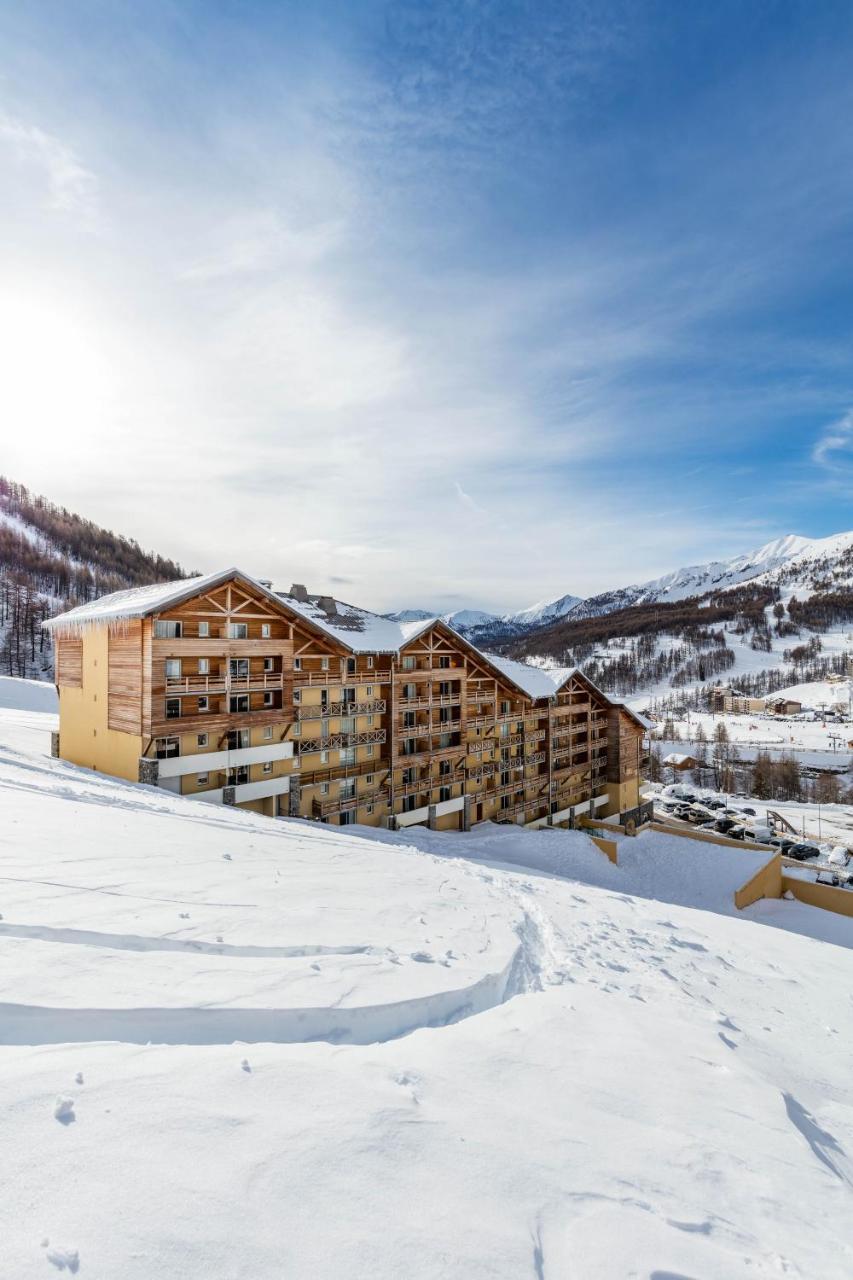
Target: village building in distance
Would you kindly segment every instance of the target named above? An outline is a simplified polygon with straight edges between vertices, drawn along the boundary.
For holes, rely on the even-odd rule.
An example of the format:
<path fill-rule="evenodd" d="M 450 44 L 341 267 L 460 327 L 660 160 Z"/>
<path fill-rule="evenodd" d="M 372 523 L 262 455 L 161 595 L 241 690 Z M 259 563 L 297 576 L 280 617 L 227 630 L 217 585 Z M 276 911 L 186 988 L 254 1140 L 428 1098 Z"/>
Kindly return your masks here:
<path fill-rule="evenodd" d="M 638 806 L 648 721 L 594 687 L 578 669 L 547 670 L 481 652 L 440 620 L 403 624 L 308 593 L 299 585 L 281 594 L 234 568 L 212 575 L 118 592 L 69 611 L 45 623 L 53 635 L 61 721 L 53 752 L 69 762 L 215 804 L 228 804 L 268 814 L 397 828 L 422 822 L 439 829 L 463 829 L 485 819 L 533 826 L 571 824 L 579 816 L 627 815 Z"/>

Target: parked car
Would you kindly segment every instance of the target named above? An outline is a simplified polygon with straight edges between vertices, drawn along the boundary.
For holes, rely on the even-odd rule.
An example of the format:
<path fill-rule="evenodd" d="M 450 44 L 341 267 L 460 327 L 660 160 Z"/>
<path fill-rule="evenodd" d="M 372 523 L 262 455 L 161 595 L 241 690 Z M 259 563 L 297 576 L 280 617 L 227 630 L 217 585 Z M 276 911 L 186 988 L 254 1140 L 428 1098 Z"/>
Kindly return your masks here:
<path fill-rule="evenodd" d="M 740 811 L 745 814 L 755 818 L 756 812 L 753 808 L 749 807 L 742 807 Z"/>
<path fill-rule="evenodd" d="M 744 840 L 748 835 L 746 830 L 741 824 L 736 824 L 729 829 L 726 833 L 727 838 L 737 840 Z"/>
<path fill-rule="evenodd" d="M 838 887 L 840 881 L 839 877 L 835 872 L 822 871 L 817 874 L 816 883 L 829 885 Z"/>
<path fill-rule="evenodd" d="M 723 834 L 728 833 L 736 824 L 736 822 L 733 818 L 724 817 L 716 819 L 714 825 L 716 830 Z"/>
<path fill-rule="evenodd" d="M 786 837 L 772 836 L 768 843 L 772 846 L 778 849 L 779 852 L 786 856 L 795 842 L 789 838 Z"/>
<path fill-rule="evenodd" d="M 769 844 L 773 836 L 773 832 L 771 828 L 762 825 L 758 825 L 750 828 L 747 833 L 747 838 L 759 843 Z"/>
<path fill-rule="evenodd" d="M 791 845 L 787 852 L 787 856 L 795 859 L 801 861 L 820 856 L 819 848 L 815 845 L 807 842 L 798 842 Z"/>
<path fill-rule="evenodd" d="M 725 808 L 725 802 L 718 799 L 712 799 L 704 802 L 707 808 L 717 810 Z"/>

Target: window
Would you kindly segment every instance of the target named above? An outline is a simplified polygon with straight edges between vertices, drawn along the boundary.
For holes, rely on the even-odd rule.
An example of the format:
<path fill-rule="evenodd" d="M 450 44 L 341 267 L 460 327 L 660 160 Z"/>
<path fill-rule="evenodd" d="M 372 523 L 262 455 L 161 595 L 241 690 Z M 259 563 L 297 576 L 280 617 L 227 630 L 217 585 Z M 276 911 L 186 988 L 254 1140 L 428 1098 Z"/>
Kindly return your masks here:
<path fill-rule="evenodd" d="M 372 699 L 374 692 L 373 686 L 367 686 L 366 691 L 366 696 Z"/>
<path fill-rule="evenodd" d="M 292 694 L 293 702 L 297 704 L 301 702 L 301 690 L 294 687 Z"/>
<path fill-rule="evenodd" d="M 505 810 L 510 807 L 511 799 L 509 795 L 504 795 L 500 797 L 500 809 Z"/>
<path fill-rule="evenodd" d="M 443 733 L 439 735 L 439 749 L 443 749 L 452 746 L 452 734 L 448 733 Z"/>
<path fill-rule="evenodd" d="M 320 794 L 323 796 L 328 796 L 329 794 L 330 786 L 328 782 L 324 782 L 320 784 Z"/>
<path fill-rule="evenodd" d="M 439 668 L 446 669 L 450 667 L 451 663 L 449 655 L 440 655 L 438 660 L 438 664 Z"/>
<path fill-rule="evenodd" d="M 499 726 L 499 737 L 508 737 L 510 730 L 508 724 L 503 724 Z"/>
<path fill-rule="evenodd" d="M 447 776 L 451 774 L 452 770 L 452 765 L 450 760 L 441 760 L 439 763 L 439 776 Z"/>
<path fill-rule="evenodd" d="M 209 709 L 209 700 L 207 695 L 198 696 L 198 713 L 206 713 Z"/>
<path fill-rule="evenodd" d="M 180 717 L 181 711 L 180 699 L 166 699 L 165 710 L 166 708 L 166 718 L 176 718 Z"/>
<path fill-rule="evenodd" d="M 198 658 L 198 673 L 201 675 L 208 675 L 210 672 L 210 661 L 206 658 Z"/>
<path fill-rule="evenodd" d="M 402 797 L 402 812 L 412 812 L 417 806 L 417 797 L 413 795 Z"/>
<path fill-rule="evenodd" d="M 180 638 L 182 634 L 182 626 L 181 622 L 157 619 L 154 623 L 154 638 Z"/>
<path fill-rule="evenodd" d="M 271 632 L 271 628 L 269 623 L 261 623 L 261 638 L 270 638 Z"/>
<path fill-rule="evenodd" d="M 197 775 L 196 779 L 197 785 L 202 786 L 207 785 L 209 780 L 209 775 L 206 773 Z"/>
<path fill-rule="evenodd" d="M 356 659 L 353 657 L 349 657 L 347 660 L 347 674 L 354 674 L 356 671 Z"/>
<path fill-rule="evenodd" d="M 265 726 L 263 730 L 263 739 L 268 741 L 272 740 L 273 732 L 272 726 Z"/>
<path fill-rule="evenodd" d="M 415 780 L 415 768 L 410 767 L 403 770 L 402 775 L 402 781 L 404 786 L 410 786 L 414 784 Z"/>
<path fill-rule="evenodd" d="M 262 772 L 267 775 L 272 774 L 272 769 L 273 767 L 272 762 L 263 762 Z"/>
<path fill-rule="evenodd" d="M 407 671 L 416 669 L 416 660 L 414 656 L 407 655 L 402 658 L 402 669 Z"/>
<path fill-rule="evenodd" d="M 176 737 L 157 738 L 155 745 L 155 753 L 157 759 L 164 759 L 175 758 L 180 755 L 180 740 Z"/>
<path fill-rule="evenodd" d="M 202 733 L 197 735 L 197 745 L 200 749 L 208 746 L 208 741 L 209 741 L 207 733 Z"/>
<path fill-rule="evenodd" d="M 244 622 L 232 622 L 228 624 L 228 638 L 237 640 L 248 638 L 248 624 Z"/>
<path fill-rule="evenodd" d="M 198 625 L 198 634 L 199 638 L 208 638 L 210 633 L 209 630 L 209 623 L 206 621 L 200 621 Z"/>
<path fill-rule="evenodd" d="M 263 695 L 264 702 L 263 703 L 264 707 L 268 708 L 274 706 L 274 695 L 272 691 L 266 691 Z"/>
<path fill-rule="evenodd" d="M 244 785 L 248 783 L 249 779 L 249 771 L 248 766 L 243 765 L 229 769 L 227 777 L 227 785 L 230 786 Z"/>
<path fill-rule="evenodd" d="M 245 678 L 249 676 L 249 660 L 246 658 L 231 658 L 229 664 L 229 669 L 231 677 Z"/>
<path fill-rule="evenodd" d="M 271 657 L 265 657 L 263 660 L 263 670 L 266 672 L 273 672 L 274 659 Z"/>
<path fill-rule="evenodd" d="M 293 668 L 295 672 L 301 672 L 302 668 L 302 659 L 299 657 L 295 657 L 293 661 Z"/>
<path fill-rule="evenodd" d="M 406 699 L 414 699 L 417 695 L 417 688 L 415 684 L 407 683 L 403 687 L 403 697 Z"/>
<path fill-rule="evenodd" d="M 403 728 L 411 728 L 415 726 L 416 722 L 416 715 L 414 711 L 405 711 L 403 717 Z"/>
<path fill-rule="evenodd" d="M 451 800 L 451 786 L 442 786 L 439 790 L 439 803 Z"/>
<path fill-rule="evenodd" d="M 325 656 L 321 658 L 321 670 L 325 671 L 329 671 L 329 657 Z"/>
<path fill-rule="evenodd" d="M 167 659 L 165 663 L 165 673 L 167 680 L 178 679 L 181 677 L 181 659 Z"/>
<path fill-rule="evenodd" d="M 322 750 L 320 753 L 320 760 L 321 764 L 328 764 L 329 760 L 329 750 Z"/>
<path fill-rule="evenodd" d="M 238 695 L 231 695 L 229 702 L 229 710 L 231 714 L 249 711 L 249 696 L 246 694 L 240 694 Z"/>
<path fill-rule="evenodd" d="M 374 753 L 374 747 L 371 743 L 366 746 L 366 757 L 372 757 Z"/>
<path fill-rule="evenodd" d="M 374 776 L 373 774 L 368 774 L 365 779 L 365 782 L 368 787 L 372 785 Z"/>
<path fill-rule="evenodd" d="M 250 732 L 247 728 L 246 729 L 232 730 L 228 732 L 228 750 L 244 749 L 250 747 Z"/>
<path fill-rule="evenodd" d="M 417 739 L 404 739 L 402 746 L 402 754 L 405 755 L 417 754 Z"/>
<path fill-rule="evenodd" d="M 300 722 L 295 722 L 292 727 L 292 736 L 295 738 L 301 737 L 301 730 L 302 726 Z"/>
<path fill-rule="evenodd" d="M 372 728 L 374 723 L 374 718 L 373 714 L 368 714 L 366 718 L 368 728 Z"/>
<path fill-rule="evenodd" d="M 353 746 L 349 748 L 344 748 L 340 750 L 340 764 L 345 766 L 354 764 L 356 761 L 356 750 Z"/>
<path fill-rule="evenodd" d="M 374 807 L 373 804 L 366 804 L 366 812 L 368 815 L 372 815 L 374 811 Z"/>
<path fill-rule="evenodd" d="M 500 704 L 500 715 L 509 714 L 511 709 L 509 701 L 502 700 Z"/>

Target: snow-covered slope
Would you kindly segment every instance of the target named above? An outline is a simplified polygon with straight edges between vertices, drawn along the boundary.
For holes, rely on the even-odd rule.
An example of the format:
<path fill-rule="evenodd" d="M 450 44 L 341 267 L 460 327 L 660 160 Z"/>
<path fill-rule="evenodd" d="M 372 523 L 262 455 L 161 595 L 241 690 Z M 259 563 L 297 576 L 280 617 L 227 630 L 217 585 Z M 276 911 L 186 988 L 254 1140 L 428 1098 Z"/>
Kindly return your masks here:
<path fill-rule="evenodd" d="M 253 1280 L 309 1275 L 318 1280 L 470 1280 L 560 1277 L 846 1278 L 853 1269 L 849 1216 L 853 1175 L 853 1119 L 849 1091 L 853 922 L 791 902 L 762 903 L 739 915 L 731 898 L 764 856 L 655 835 L 622 841 L 616 868 L 581 834 L 484 827 L 470 834 L 352 832 L 204 807 L 159 791 L 106 779 L 46 757 L 48 716 L 0 711 L 2 918 L 0 922 L 0 1092 L 4 1157 L 14 1173 L 4 1188 L 3 1274 L 21 1280 L 63 1274 Z"/>

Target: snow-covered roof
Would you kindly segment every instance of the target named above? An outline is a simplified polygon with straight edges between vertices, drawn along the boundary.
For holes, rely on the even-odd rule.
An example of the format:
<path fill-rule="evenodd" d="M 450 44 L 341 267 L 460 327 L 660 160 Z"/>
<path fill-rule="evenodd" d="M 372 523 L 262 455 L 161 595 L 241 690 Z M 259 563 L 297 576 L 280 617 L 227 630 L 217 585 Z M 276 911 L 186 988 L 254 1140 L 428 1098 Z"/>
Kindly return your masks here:
<path fill-rule="evenodd" d="M 42 625 L 49 630 L 75 630 L 97 625 L 142 617 L 159 612 L 205 591 L 210 590 L 231 578 L 238 577 L 247 582 L 270 599 L 277 599 L 270 590 L 235 567 L 210 574 L 123 590 L 106 595 L 51 618 Z"/>
<path fill-rule="evenodd" d="M 694 759 L 694 757 L 681 753 L 671 753 L 663 758 L 662 764 L 675 766 L 682 765 Z"/>
<path fill-rule="evenodd" d="M 438 619 L 432 617 L 413 621 L 399 622 L 335 600 L 336 613 L 330 614 L 315 601 L 298 599 L 283 593 L 276 593 L 280 602 L 343 644 L 355 653 L 397 653 L 401 647 L 432 627 Z"/>
<path fill-rule="evenodd" d="M 553 697 L 571 676 L 578 673 L 578 668 L 544 668 L 513 660 L 500 655 L 477 650 L 483 657 L 532 698 Z"/>

